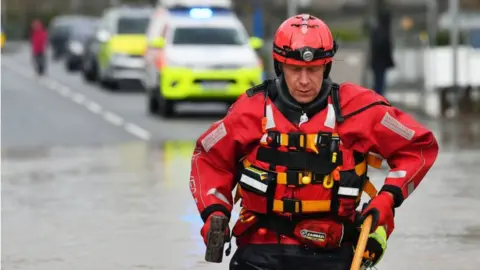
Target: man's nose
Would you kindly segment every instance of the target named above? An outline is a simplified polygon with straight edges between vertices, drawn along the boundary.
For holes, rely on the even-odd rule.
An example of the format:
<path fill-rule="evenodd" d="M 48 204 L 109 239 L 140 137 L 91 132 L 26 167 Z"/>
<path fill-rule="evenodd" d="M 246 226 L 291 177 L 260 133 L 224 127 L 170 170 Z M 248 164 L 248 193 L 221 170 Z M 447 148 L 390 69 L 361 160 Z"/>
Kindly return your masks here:
<path fill-rule="evenodd" d="M 302 68 L 300 72 L 300 76 L 299 80 L 300 84 L 304 85 L 308 84 L 309 80 L 308 76 L 308 72 L 307 69 L 303 68 Z"/>

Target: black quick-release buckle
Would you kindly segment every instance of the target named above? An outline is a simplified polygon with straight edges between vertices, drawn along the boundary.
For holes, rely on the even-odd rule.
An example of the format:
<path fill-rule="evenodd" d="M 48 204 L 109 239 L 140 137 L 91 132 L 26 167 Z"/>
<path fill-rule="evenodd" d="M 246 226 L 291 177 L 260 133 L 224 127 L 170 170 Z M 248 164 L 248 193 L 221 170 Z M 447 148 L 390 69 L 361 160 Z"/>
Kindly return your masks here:
<path fill-rule="evenodd" d="M 286 174 L 286 178 L 287 186 L 293 186 L 297 187 L 301 185 L 299 181 L 299 172 L 293 171 L 287 171 Z"/>
<path fill-rule="evenodd" d="M 312 173 L 311 185 L 312 184 L 323 184 L 323 183 L 325 176 L 326 175 L 316 173 Z"/>
<path fill-rule="evenodd" d="M 285 213 L 289 213 L 293 214 L 300 213 L 302 212 L 302 208 L 301 201 L 297 199 L 288 198 L 284 198 L 282 199 L 283 203 L 283 212 Z"/>
<path fill-rule="evenodd" d="M 331 133 L 318 133 L 317 136 L 317 143 L 316 141 L 317 147 L 325 148 L 329 148 L 332 140 L 332 136 Z"/>
<path fill-rule="evenodd" d="M 288 148 L 293 147 L 297 150 L 305 150 L 306 140 L 305 134 L 301 133 L 288 133 Z M 301 142 L 303 139 L 303 145 L 302 147 Z"/>
<path fill-rule="evenodd" d="M 339 137 L 332 137 L 331 140 L 330 146 L 330 150 L 333 154 L 333 152 L 337 152 L 339 151 L 340 139 Z"/>

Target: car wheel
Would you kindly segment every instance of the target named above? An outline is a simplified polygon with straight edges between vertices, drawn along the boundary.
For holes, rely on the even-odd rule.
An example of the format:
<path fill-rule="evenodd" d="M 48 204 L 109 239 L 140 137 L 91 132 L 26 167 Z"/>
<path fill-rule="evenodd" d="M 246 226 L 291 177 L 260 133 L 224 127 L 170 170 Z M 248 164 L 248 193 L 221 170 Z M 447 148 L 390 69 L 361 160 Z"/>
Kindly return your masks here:
<path fill-rule="evenodd" d="M 173 100 L 169 100 L 164 97 L 161 92 L 160 90 L 157 101 L 158 99 L 159 110 L 159 114 L 164 117 L 167 118 L 174 116 L 175 112 L 175 103 Z"/>
<path fill-rule="evenodd" d="M 72 61 L 67 60 L 66 63 L 66 67 L 67 71 L 72 72 L 74 71 L 76 67 L 75 67 L 74 63 L 70 62 Z"/>
<path fill-rule="evenodd" d="M 86 61 L 82 64 L 83 75 L 84 79 L 88 82 L 95 82 L 97 79 L 97 72 L 95 68 L 92 63 L 88 60 L 84 60 Z"/>
<path fill-rule="evenodd" d="M 147 99 L 147 112 L 152 115 L 158 114 L 159 112 L 159 108 L 158 93 L 158 88 L 152 88 L 154 89 L 147 90 L 147 95 L 146 93 Z"/>
<path fill-rule="evenodd" d="M 117 90 L 119 85 L 117 81 L 110 80 L 106 79 L 102 79 L 100 82 L 102 87 L 108 90 L 114 91 Z"/>

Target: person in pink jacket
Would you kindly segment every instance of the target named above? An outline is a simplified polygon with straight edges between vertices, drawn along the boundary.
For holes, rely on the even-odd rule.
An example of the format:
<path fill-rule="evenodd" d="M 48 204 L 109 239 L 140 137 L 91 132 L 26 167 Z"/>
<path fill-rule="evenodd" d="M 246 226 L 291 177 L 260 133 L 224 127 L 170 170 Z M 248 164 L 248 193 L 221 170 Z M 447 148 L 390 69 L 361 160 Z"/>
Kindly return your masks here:
<path fill-rule="evenodd" d="M 45 28 L 42 23 L 38 20 L 33 20 L 31 27 L 30 43 L 31 43 L 32 54 L 35 66 L 36 71 L 38 75 L 43 75 L 45 71 L 46 67 L 46 59 L 45 55 L 48 42 L 48 34 Z"/>

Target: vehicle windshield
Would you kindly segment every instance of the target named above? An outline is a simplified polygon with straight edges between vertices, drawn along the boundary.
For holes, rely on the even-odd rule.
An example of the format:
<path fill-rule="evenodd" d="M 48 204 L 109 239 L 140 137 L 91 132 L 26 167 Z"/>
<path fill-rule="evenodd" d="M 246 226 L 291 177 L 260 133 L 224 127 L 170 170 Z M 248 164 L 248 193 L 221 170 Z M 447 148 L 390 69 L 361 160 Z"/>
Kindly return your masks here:
<path fill-rule="evenodd" d="M 209 28 L 189 27 L 180 27 L 175 29 L 174 34 L 173 40 L 173 44 L 180 45 L 242 45 L 247 42 L 246 38 L 238 29 L 232 28 L 227 28 L 213 27 Z"/>
<path fill-rule="evenodd" d="M 149 21 L 149 17 L 121 17 L 118 21 L 118 25 L 117 30 L 118 34 L 145 34 L 148 26 Z"/>
<path fill-rule="evenodd" d="M 80 24 L 74 25 L 72 33 L 72 37 L 76 39 L 83 39 L 94 34 L 95 32 L 96 26 L 96 22 L 85 22 Z"/>

